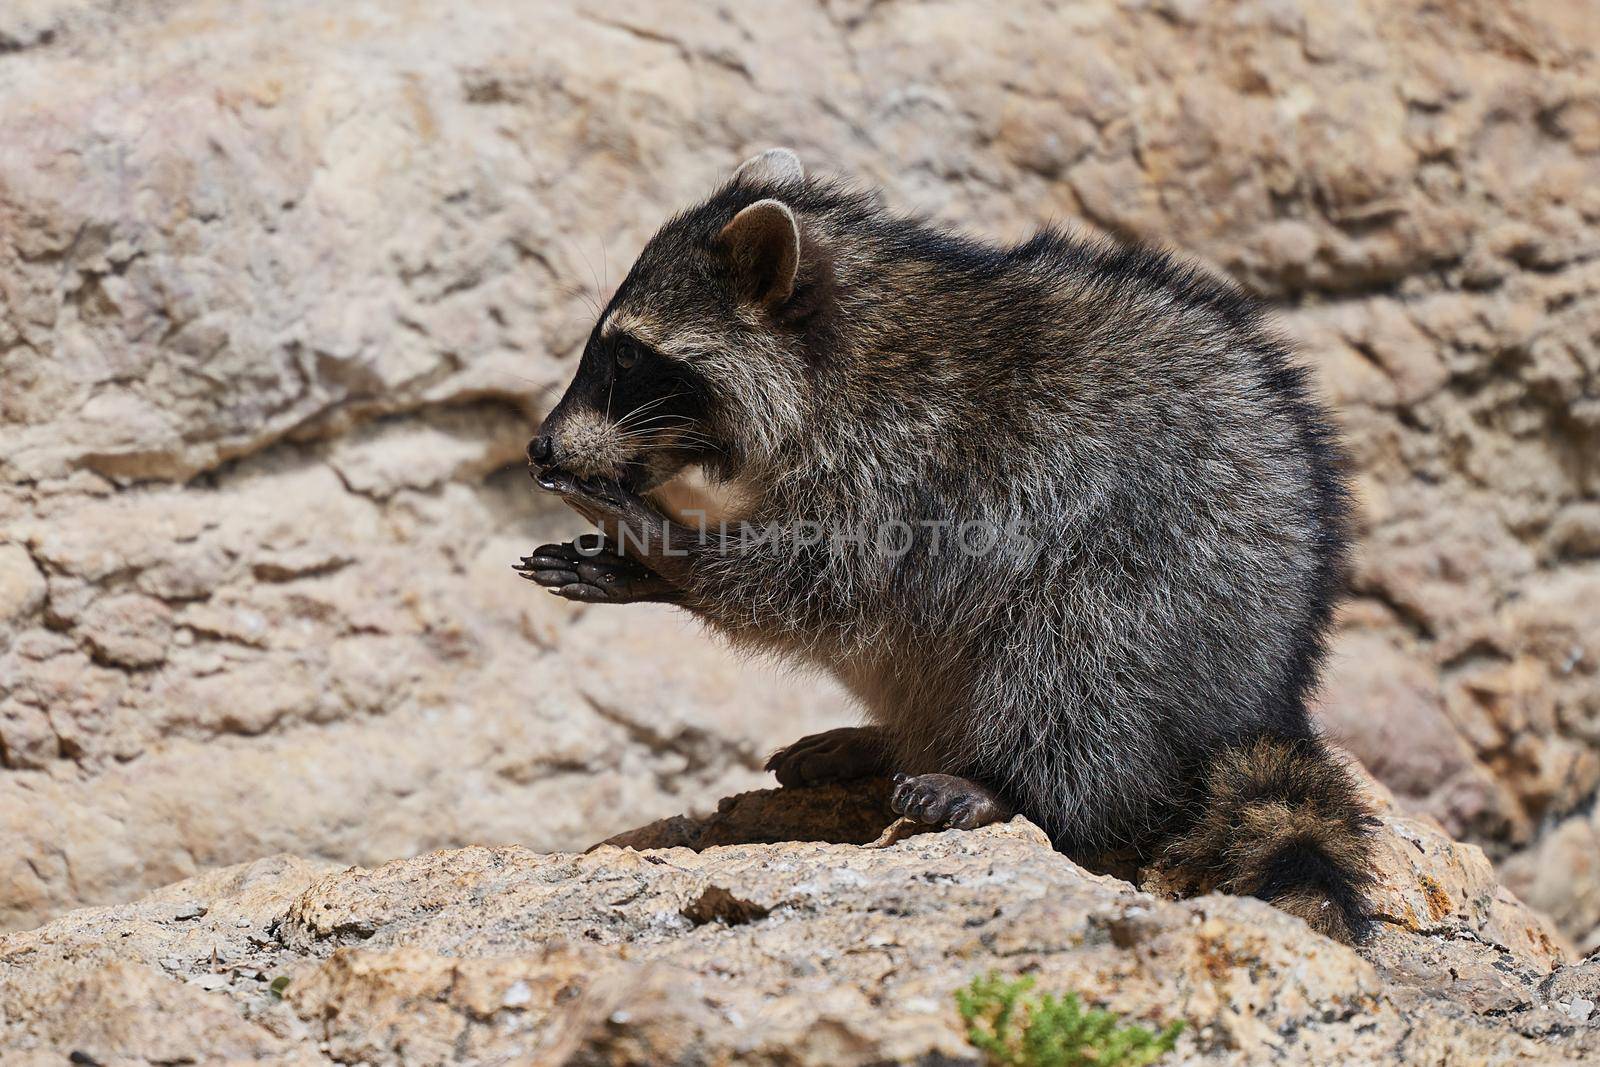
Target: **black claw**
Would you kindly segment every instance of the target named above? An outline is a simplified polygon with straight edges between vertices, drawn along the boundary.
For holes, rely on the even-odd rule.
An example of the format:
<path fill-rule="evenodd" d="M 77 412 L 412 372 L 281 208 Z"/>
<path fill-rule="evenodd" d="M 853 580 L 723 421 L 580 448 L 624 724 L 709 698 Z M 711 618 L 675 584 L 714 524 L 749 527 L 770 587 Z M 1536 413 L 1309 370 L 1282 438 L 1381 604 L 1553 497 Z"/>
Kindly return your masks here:
<path fill-rule="evenodd" d="M 946 775 L 936 774 L 909 778 L 900 775 L 891 799 L 891 808 L 907 817 L 928 825 L 960 829 L 971 829 L 1003 816 L 1001 807 L 988 791 L 976 783 Z"/>
<path fill-rule="evenodd" d="M 512 566 L 515 572 L 566 599 L 590 603 L 629 603 L 650 600 L 668 601 L 673 590 L 645 565 L 608 549 L 599 535 L 585 535 L 574 542 L 541 546 Z"/>

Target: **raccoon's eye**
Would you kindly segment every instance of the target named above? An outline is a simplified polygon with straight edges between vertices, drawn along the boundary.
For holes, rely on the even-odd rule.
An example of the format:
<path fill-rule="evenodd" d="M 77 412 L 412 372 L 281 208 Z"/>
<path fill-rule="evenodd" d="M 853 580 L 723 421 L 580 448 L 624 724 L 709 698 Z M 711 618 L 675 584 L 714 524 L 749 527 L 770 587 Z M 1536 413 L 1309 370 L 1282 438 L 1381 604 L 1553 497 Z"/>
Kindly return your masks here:
<path fill-rule="evenodd" d="M 631 342 L 623 342 L 615 348 L 614 359 L 617 367 L 621 370 L 626 371 L 631 369 L 639 362 L 641 355 L 639 347 Z"/>

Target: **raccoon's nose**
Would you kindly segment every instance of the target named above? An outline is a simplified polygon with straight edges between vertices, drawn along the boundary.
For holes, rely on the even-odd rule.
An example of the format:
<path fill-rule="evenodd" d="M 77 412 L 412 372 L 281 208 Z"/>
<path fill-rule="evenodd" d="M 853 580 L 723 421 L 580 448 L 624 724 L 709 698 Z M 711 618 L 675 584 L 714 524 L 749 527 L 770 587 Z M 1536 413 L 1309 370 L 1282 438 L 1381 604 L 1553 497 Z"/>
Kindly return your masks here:
<path fill-rule="evenodd" d="M 542 466 L 550 462 L 554 454 L 554 444 L 550 435 L 539 435 L 530 441 L 527 450 L 527 458 L 531 464 Z"/>

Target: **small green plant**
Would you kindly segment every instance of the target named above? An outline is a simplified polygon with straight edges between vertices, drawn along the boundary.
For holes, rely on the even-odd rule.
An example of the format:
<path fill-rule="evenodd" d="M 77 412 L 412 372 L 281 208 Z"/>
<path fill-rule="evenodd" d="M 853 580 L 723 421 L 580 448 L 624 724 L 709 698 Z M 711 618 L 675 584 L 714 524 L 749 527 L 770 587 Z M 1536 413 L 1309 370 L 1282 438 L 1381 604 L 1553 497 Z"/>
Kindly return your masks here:
<path fill-rule="evenodd" d="M 290 983 L 290 978 L 287 976 L 278 976 L 272 980 L 269 986 L 269 992 L 273 999 L 277 999 L 281 1000 L 285 991 Z"/>
<path fill-rule="evenodd" d="M 968 1038 L 992 1064 L 1007 1067 L 1145 1067 L 1172 1050 L 1185 1023 L 1174 1021 L 1158 1034 L 1142 1026 L 1126 1025 L 1113 1012 L 1083 1007 L 1076 993 L 1034 995 L 1031 976 L 1007 982 L 991 971 L 955 994 L 958 1009 L 968 1028 Z"/>

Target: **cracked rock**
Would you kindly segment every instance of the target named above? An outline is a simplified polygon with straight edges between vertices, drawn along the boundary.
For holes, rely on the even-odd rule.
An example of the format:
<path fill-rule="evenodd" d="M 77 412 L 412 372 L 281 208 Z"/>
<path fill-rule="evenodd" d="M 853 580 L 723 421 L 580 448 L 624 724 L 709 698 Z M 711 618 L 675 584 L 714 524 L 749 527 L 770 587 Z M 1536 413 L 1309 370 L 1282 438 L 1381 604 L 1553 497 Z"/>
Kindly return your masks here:
<path fill-rule="evenodd" d="M 1578 1005 L 1593 999 L 1593 965 L 1572 963 L 1546 923 L 1496 884 L 1479 850 L 1452 842 L 1429 822 L 1385 813 L 1376 897 L 1390 918 L 1356 951 L 1330 941 L 1260 901 L 1216 895 L 1175 902 L 1074 864 L 1023 819 L 974 831 L 925 832 L 880 848 L 833 842 L 839 830 L 856 837 L 850 809 L 884 813 L 877 783 L 743 794 L 723 805 L 806 840 L 740 840 L 725 818 L 717 845 L 703 820 L 684 820 L 679 835 L 700 847 L 597 847 L 586 854 L 541 854 L 515 847 L 446 850 L 363 870 L 281 858 L 211 872 L 128 905 L 72 913 L 37 931 L 0 938 L 0 1055 L 8 1059 L 66 1047 L 131 1063 L 242 1058 L 285 1063 L 479 1062 L 869 1064 L 972 1060 L 951 994 L 978 974 L 1032 975 L 1041 989 L 1078 992 L 1089 1002 L 1150 1025 L 1187 1020 L 1177 1053 L 1187 1063 L 1449 1062 L 1460 1065 L 1581 1062 L 1600 1053 L 1600 1033 Z M 260 943 L 226 925 L 158 922 L 187 900 L 279 932 Z M 274 978 L 272 987 L 211 972 L 215 951 Z M 1485 999 L 1460 993 L 1493 975 L 1516 996 Z M 129 936 L 106 940 L 106 928 L 127 927 Z"/>

